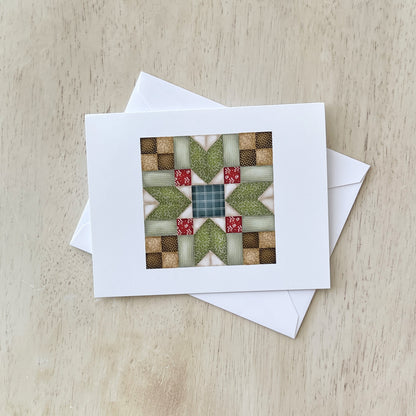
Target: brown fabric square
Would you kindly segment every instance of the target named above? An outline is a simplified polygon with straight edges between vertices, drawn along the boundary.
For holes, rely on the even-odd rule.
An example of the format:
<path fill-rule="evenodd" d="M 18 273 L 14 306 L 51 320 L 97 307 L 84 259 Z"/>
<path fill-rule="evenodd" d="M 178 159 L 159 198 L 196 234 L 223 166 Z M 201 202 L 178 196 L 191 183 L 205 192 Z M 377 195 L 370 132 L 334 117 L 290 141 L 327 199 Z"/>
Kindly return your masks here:
<path fill-rule="evenodd" d="M 145 240 L 146 253 L 151 253 L 160 252 L 162 251 L 161 238 L 162 237 L 146 237 Z"/>
<path fill-rule="evenodd" d="M 157 171 L 158 169 L 158 161 L 157 154 L 142 154 L 141 156 L 142 170 L 145 171 Z"/>
<path fill-rule="evenodd" d="M 260 254 L 260 264 L 271 264 L 276 263 L 276 257 L 275 248 L 262 248 L 258 251 L 260 251 L 259 256 Z"/>
<path fill-rule="evenodd" d="M 256 150 L 251 150 L 247 149 L 245 150 L 240 150 L 240 166 L 255 166 L 256 164 Z"/>
<path fill-rule="evenodd" d="M 157 153 L 174 153 L 174 145 L 173 138 L 171 137 L 159 137 L 156 139 L 157 143 Z"/>
<path fill-rule="evenodd" d="M 175 268 L 179 267 L 179 257 L 178 252 L 163 252 L 162 255 L 162 260 L 163 268 Z"/>
<path fill-rule="evenodd" d="M 174 168 L 174 156 L 173 152 L 168 154 L 159 154 L 157 155 L 158 161 L 158 169 L 161 170 L 173 170 Z"/>
<path fill-rule="evenodd" d="M 254 133 L 242 133 L 240 134 L 239 135 L 239 146 L 240 150 L 249 149 L 255 149 L 256 147 L 256 134 Z"/>
<path fill-rule="evenodd" d="M 162 253 L 147 253 L 146 256 L 146 267 L 149 269 L 162 268 L 163 265 L 162 260 Z"/>
<path fill-rule="evenodd" d="M 257 149 L 256 152 L 256 165 L 260 166 L 269 165 L 273 165 L 273 158 L 272 149 L 270 148 L 267 148 L 263 149 Z"/>
<path fill-rule="evenodd" d="M 141 141 L 141 153 L 144 154 L 155 154 L 157 151 L 157 147 L 156 138 L 142 138 Z"/>
<path fill-rule="evenodd" d="M 244 248 L 243 251 L 243 264 L 248 265 L 258 264 L 260 263 L 259 258 L 259 249 L 255 248 L 247 248 L 249 249 Z"/>
<path fill-rule="evenodd" d="M 260 133 L 255 133 L 256 141 L 256 147 L 257 149 L 264 148 L 272 148 L 272 133 L 270 132 L 258 132 Z"/>
<path fill-rule="evenodd" d="M 257 232 L 249 232 L 247 233 L 243 233 L 243 248 L 258 248 L 259 246 L 259 233 Z"/>
<path fill-rule="evenodd" d="M 161 237 L 161 241 L 162 251 L 165 252 L 174 252 L 178 251 L 178 241 L 177 236 L 163 236 Z"/>
<path fill-rule="evenodd" d="M 262 248 L 274 248 L 275 246 L 275 232 L 273 231 L 269 231 L 265 232 L 259 232 L 259 247 Z"/>

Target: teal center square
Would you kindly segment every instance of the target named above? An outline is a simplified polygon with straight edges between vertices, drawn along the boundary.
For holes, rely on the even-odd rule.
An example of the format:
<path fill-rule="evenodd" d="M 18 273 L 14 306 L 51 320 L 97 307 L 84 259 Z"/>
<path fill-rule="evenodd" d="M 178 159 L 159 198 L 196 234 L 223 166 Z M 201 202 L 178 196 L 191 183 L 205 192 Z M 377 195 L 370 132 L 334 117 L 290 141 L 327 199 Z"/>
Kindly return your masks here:
<path fill-rule="evenodd" d="M 224 184 L 215 184 L 213 185 L 196 185 L 192 186 L 192 196 L 193 218 L 219 217 L 225 217 Z"/>

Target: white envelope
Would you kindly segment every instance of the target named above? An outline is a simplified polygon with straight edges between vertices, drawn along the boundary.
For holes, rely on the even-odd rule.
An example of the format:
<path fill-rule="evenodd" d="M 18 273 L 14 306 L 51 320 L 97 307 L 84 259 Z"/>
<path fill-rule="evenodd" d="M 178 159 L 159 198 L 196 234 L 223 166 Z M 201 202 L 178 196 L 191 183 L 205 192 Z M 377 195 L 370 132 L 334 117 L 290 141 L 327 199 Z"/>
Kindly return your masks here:
<path fill-rule="evenodd" d="M 295 338 L 315 292 L 314 290 L 284 291 L 197 294 L 193 296 L 290 337 Z M 327 155 L 328 171 L 329 223 L 330 239 L 330 248 L 332 252 L 338 239 L 370 166 L 329 149 Z M 222 105 L 145 73 L 141 73 L 126 108 L 126 112 L 133 112 L 163 110 L 207 108 L 223 107 Z M 88 252 L 92 252 L 89 202 L 87 202 L 70 244 L 75 247 Z"/>

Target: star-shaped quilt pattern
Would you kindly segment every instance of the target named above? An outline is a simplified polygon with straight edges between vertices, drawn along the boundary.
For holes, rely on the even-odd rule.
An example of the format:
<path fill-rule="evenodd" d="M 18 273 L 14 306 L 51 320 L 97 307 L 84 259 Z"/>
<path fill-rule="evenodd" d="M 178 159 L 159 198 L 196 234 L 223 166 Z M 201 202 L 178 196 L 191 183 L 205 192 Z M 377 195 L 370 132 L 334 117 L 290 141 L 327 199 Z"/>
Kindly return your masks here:
<path fill-rule="evenodd" d="M 145 231 L 146 267 L 150 269 L 203 266 L 270 264 L 276 263 L 274 186 L 273 181 L 273 144 L 271 131 L 250 133 L 165 137 L 149 137 L 140 139 Z"/>

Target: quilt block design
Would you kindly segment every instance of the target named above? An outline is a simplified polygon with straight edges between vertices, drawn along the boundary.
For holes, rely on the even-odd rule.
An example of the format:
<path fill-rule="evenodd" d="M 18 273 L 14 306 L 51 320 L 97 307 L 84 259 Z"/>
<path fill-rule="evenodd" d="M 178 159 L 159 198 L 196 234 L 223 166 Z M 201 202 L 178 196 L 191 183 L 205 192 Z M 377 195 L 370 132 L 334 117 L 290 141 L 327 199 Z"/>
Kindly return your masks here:
<path fill-rule="evenodd" d="M 170 137 L 152 137 L 140 139 L 145 227 L 146 267 L 150 269 L 203 266 L 270 264 L 276 263 L 276 250 L 274 225 L 273 150 L 272 132 L 255 132 L 249 133 Z"/>
<path fill-rule="evenodd" d="M 268 264 L 276 262 L 275 243 L 275 232 L 249 232 L 247 233 L 243 233 L 242 240 L 243 238 L 243 260 L 244 264 Z"/>
<path fill-rule="evenodd" d="M 158 268 L 169 268 L 178 267 L 179 263 L 178 248 L 178 241 L 176 236 L 163 236 L 159 237 L 145 237 L 146 255 L 146 267 L 151 269 Z"/>

